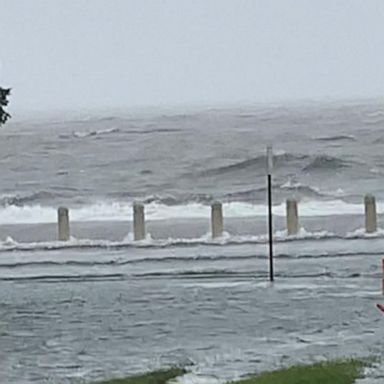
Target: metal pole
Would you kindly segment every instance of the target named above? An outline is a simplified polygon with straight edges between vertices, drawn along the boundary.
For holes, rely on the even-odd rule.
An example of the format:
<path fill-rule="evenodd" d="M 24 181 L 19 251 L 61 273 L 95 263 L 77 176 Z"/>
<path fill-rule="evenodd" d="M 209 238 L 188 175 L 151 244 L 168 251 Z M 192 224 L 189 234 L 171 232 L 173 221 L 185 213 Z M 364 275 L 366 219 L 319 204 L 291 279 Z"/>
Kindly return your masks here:
<path fill-rule="evenodd" d="M 273 251 L 273 232 L 272 199 L 272 177 L 271 172 L 272 174 L 273 160 L 272 147 L 267 147 L 267 179 L 268 201 L 268 225 L 269 247 L 269 273 L 270 281 L 273 282 L 274 280 Z"/>
<path fill-rule="evenodd" d="M 273 256 L 273 232 L 272 211 L 272 185 L 271 180 L 272 178 L 270 174 L 268 174 L 268 222 L 269 244 L 269 269 L 270 281 L 274 281 Z"/>

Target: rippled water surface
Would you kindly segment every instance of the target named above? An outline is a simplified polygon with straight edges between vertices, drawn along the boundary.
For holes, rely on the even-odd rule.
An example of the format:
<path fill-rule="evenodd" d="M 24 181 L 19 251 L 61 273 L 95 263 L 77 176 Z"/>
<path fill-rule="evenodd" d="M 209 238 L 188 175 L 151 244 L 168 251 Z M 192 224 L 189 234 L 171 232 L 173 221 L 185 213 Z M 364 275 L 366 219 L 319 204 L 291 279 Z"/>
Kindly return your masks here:
<path fill-rule="evenodd" d="M 0 161 L 2 176 L 0 190 L 0 382 L 15 384 L 40 383 L 81 383 L 113 376 L 120 376 L 176 364 L 188 366 L 190 371 L 183 381 L 222 383 L 246 374 L 299 362 L 310 362 L 340 356 L 378 356 L 378 363 L 367 373 L 366 384 L 382 382 L 384 373 L 381 361 L 384 337 L 383 317 L 374 306 L 383 299 L 381 288 L 384 233 L 381 228 L 373 235 L 364 234 L 363 197 L 367 192 L 376 195 L 380 226 L 384 209 L 382 133 L 384 111 L 380 104 L 372 102 L 343 105 L 317 105 L 221 109 L 192 112 L 181 111 L 135 115 L 127 113 L 95 116 L 58 116 L 48 119 L 16 119 L 1 130 Z M 275 283 L 269 283 L 265 213 L 265 145 L 274 142 L 275 158 L 274 179 Z M 132 238 L 132 203 L 135 199 L 145 203 L 148 237 L 137 243 Z M 225 232 L 222 238 L 211 239 L 209 225 L 210 203 L 216 199 L 224 202 Z M 299 199 L 300 231 L 297 236 L 287 236 L 285 229 L 285 200 L 288 196 Z M 56 210 L 61 204 L 70 207 L 72 239 L 68 242 L 56 242 Z"/>

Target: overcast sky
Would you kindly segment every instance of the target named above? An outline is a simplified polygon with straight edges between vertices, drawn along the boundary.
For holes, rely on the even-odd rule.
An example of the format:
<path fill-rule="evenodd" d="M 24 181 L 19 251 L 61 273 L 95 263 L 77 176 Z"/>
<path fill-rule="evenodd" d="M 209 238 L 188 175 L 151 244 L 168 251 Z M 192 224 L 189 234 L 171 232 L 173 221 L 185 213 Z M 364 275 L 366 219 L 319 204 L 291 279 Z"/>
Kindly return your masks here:
<path fill-rule="evenodd" d="M 12 106 L 14 110 L 37 110 L 66 109 L 205 104 L 215 105 L 304 99 L 380 97 L 384 95 L 384 0 L 0 0 L 0 85 L 13 87 Z"/>

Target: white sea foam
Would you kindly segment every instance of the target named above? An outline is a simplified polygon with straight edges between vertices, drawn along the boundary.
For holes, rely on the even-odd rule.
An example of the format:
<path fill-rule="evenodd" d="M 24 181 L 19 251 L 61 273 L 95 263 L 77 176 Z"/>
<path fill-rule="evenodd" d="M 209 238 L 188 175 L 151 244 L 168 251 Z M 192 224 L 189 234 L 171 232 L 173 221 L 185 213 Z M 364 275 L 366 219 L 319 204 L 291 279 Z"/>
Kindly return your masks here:
<path fill-rule="evenodd" d="M 132 221 L 132 204 L 127 202 L 104 201 L 84 206 L 70 208 L 70 220 L 82 222 L 91 221 Z M 57 209 L 53 207 L 41 206 L 42 205 L 20 206 L 9 205 L 0 209 L 0 224 L 14 224 L 55 223 L 57 220 Z M 184 205 L 168 206 L 154 202 L 145 205 L 145 212 L 147 220 L 177 219 L 209 219 L 210 215 L 210 207 L 199 203 L 191 203 Z M 331 201 L 307 201 L 299 203 L 299 213 L 301 217 L 309 217 L 343 215 L 364 215 L 364 208 L 363 204 L 353 204 L 347 203 L 341 200 L 333 200 Z M 267 212 L 267 207 L 263 205 L 252 204 L 244 202 L 230 202 L 223 204 L 224 216 L 228 218 L 265 217 Z M 285 203 L 273 206 L 273 214 L 276 216 L 285 217 L 286 211 Z M 384 203 L 377 203 L 377 210 L 379 214 L 384 213 Z"/>
<path fill-rule="evenodd" d="M 177 238 L 153 239 L 151 234 L 147 234 L 146 238 L 139 241 L 134 241 L 133 233 L 129 232 L 121 241 L 114 241 L 106 239 L 79 239 L 72 236 L 69 241 L 64 241 L 19 242 L 8 235 L 4 240 L 0 240 L 0 250 L 6 251 L 17 250 L 50 250 L 68 248 L 105 248 L 130 246 L 137 247 L 158 247 L 198 245 L 223 245 L 246 244 L 250 243 L 259 244 L 265 244 L 268 240 L 267 234 L 257 235 L 232 235 L 225 231 L 222 236 L 217 238 L 212 238 L 210 232 L 198 238 Z M 286 231 L 278 231 L 274 233 L 274 241 L 281 242 L 297 240 L 315 240 L 335 237 L 332 233 L 326 231 L 314 232 L 308 232 L 302 227 L 297 235 L 288 236 Z"/>
<path fill-rule="evenodd" d="M 289 179 L 279 187 L 282 189 L 293 190 L 302 188 L 306 188 L 313 191 L 320 195 L 334 197 L 341 197 L 345 195 L 344 189 L 340 188 L 336 189 L 338 190 L 324 190 L 318 187 L 314 186 L 308 186 L 299 182 L 297 182 L 291 179 Z"/>
<path fill-rule="evenodd" d="M 302 184 L 291 179 L 289 179 L 279 187 L 282 189 L 294 189 L 299 188 L 303 186 Z"/>
<path fill-rule="evenodd" d="M 80 132 L 76 131 L 73 132 L 73 136 L 77 137 L 78 138 L 84 138 L 92 136 L 95 136 L 119 132 L 119 129 L 117 128 L 110 128 L 108 129 L 103 129 L 91 131 L 83 131 L 85 132 L 78 131 Z"/>
<path fill-rule="evenodd" d="M 335 234 L 331 232 L 327 231 L 323 231 L 311 232 L 306 230 L 305 228 L 301 227 L 298 233 L 294 235 L 288 235 L 287 230 L 279 231 L 276 232 L 274 236 L 276 240 L 284 241 L 285 240 L 297 240 L 312 239 L 314 240 L 326 238 L 330 238 L 335 237 Z"/>
<path fill-rule="evenodd" d="M 376 232 L 370 233 L 366 233 L 365 229 L 364 228 L 360 228 L 354 231 L 346 233 L 346 238 L 350 239 L 367 238 L 383 238 L 384 236 L 384 229 L 380 228 L 378 228 Z"/>
<path fill-rule="evenodd" d="M 337 190 L 332 190 L 326 191 L 320 188 L 316 187 L 313 188 L 313 189 L 320 194 L 324 196 L 337 197 L 341 197 L 345 195 L 345 193 L 343 189 L 341 188 L 335 189 Z"/>
<path fill-rule="evenodd" d="M 384 111 L 383 109 L 379 109 L 375 111 L 367 112 L 365 115 L 368 117 L 379 117 L 384 116 Z"/>

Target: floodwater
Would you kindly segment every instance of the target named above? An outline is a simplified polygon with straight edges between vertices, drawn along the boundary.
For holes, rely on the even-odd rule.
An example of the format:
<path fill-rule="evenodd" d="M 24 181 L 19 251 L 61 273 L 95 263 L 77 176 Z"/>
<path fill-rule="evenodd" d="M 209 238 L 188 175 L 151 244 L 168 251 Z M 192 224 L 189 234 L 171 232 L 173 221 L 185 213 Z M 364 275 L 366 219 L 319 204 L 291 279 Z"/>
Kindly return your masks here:
<path fill-rule="evenodd" d="M 0 381 L 9 384 L 50 383 L 82 383 L 113 376 L 121 376 L 172 365 L 189 366 L 185 382 L 221 383 L 247 374 L 300 362 L 312 362 L 334 357 L 376 357 L 379 361 L 367 373 L 366 384 L 377 383 L 383 378 L 384 368 L 380 360 L 383 353 L 384 319 L 374 305 L 384 300 L 381 289 L 384 230 L 368 236 L 364 233 L 363 198 L 367 192 L 376 195 L 380 228 L 384 206 L 382 131 L 384 111 L 377 103 L 342 105 L 240 108 L 139 115 L 119 114 L 108 116 L 58 116 L 53 118 L 16 120 L 2 128 L 0 144 L 2 179 L 0 189 Z M 265 212 L 265 145 L 274 142 L 275 158 L 274 181 L 275 283 L 269 283 Z M 132 204 L 134 200 L 145 202 L 148 238 L 139 242 L 132 241 Z M 298 198 L 301 230 L 297 236 L 287 236 L 284 229 L 285 201 L 289 197 Z M 210 204 L 215 200 L 224 201 L 225 233 L 221 239 L 212 239 L 209 233 Z M 56 210 L 61 204 L 70 208 L 72 239 L 68 242 L 56 242 Z"/>

